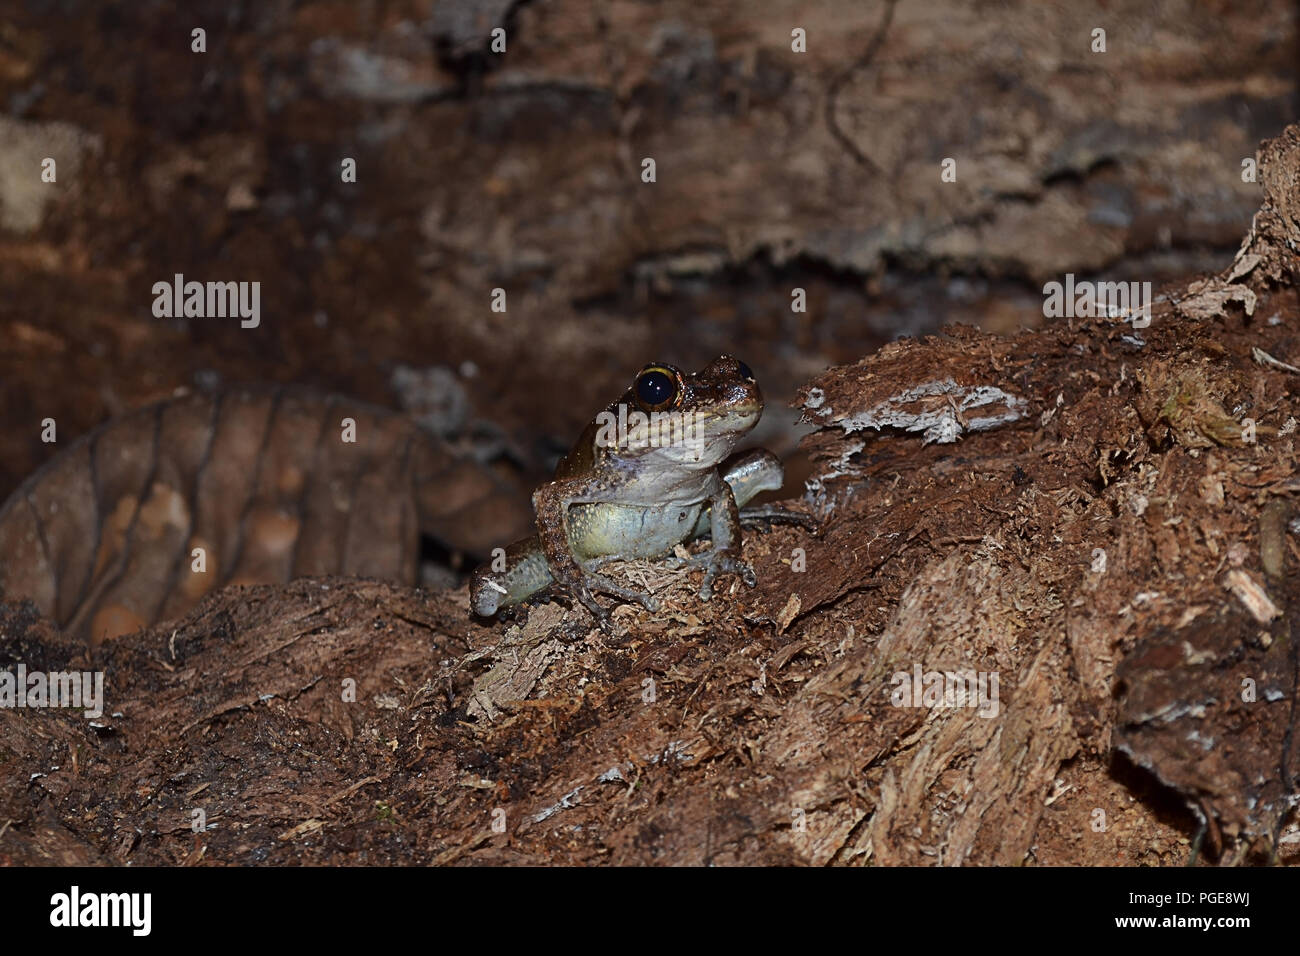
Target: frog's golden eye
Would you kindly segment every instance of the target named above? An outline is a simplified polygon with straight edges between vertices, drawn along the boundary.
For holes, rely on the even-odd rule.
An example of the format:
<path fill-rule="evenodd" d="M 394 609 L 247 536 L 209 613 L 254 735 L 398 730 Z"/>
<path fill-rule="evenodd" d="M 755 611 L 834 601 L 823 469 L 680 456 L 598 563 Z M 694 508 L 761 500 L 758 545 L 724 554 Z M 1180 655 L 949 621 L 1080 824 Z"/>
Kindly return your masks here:
<path fill-rule="evenodd" d="M 638 405 L 646 412 L 661 411 L 674 405 L 678 401 L 680 394 L 677 377 L 672 370 L 661 366 L 648 366 L 639 373 L 634 384 L 633 393 Z"/>

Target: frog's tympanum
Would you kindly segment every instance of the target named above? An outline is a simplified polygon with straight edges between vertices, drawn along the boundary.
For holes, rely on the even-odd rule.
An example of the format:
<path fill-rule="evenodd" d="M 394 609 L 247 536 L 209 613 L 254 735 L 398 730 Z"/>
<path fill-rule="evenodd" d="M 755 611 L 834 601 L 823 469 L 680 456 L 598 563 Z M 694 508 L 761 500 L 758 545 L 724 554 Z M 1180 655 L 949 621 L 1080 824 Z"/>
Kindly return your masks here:
<path fill-rule="evenodd" d="M 662 363 L 644 367 L 625 394 L 595 417 L 556 468 L 555 479 L 539 488 L 533 497 L 538 533 L 506 548 L 504 558 L 478 568 L 470 585 L 473 611 L 485 617 L 547 589 L 567 594 L 585 606 L 606 629 L 610 613 L 592 597 L 598 592 L 657 611 L 658 602 L 647 592 L 623 586 L 596 572 L 605 564 L 619 560 L 657 557 L 698 536 L 710 536 L 711 548 L 685 562 L 706 570 L 699 596 L 709 600 L 716 576 L 732 572 L 751 587 L 757 582 L 751 568 L 740 560 L 741 519 L 809 521 L 806 516 L 771 508 L 739 509 L 761 491 L 780 489 L 784 475 L 780 460 L 762 448 L 726 460 L 738 442 L 757 424 L 764 408 L 761 394 L 750 368 L 733 357 L 722 356 L 694 375 Z"/>

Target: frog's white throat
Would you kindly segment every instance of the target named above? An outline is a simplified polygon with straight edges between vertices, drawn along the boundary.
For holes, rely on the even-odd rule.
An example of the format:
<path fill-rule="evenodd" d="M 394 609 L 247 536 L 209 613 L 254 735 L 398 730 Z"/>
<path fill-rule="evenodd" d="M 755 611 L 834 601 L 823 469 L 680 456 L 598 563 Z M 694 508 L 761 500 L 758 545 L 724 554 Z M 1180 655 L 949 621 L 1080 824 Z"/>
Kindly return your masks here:
<path fill-rule="evenodd" d="M 736 444 L 735 434 L 728 434 L 704 439 L 656 449 L 656 455 L 664 462 L 685 470 L 702 470 L 714 468 L 731 454 Z"/>

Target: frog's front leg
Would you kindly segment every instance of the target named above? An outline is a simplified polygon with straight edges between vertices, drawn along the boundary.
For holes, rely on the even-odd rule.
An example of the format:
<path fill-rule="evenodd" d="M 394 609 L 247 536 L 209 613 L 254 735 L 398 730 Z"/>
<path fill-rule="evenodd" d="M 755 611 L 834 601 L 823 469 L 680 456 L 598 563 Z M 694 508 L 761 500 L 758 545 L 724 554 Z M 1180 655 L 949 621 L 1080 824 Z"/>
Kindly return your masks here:
<path fill-rule="evenodd" d="M 731 487 L 736 503 L 740 507 L 739 518 L 742 526 L 755 525 L 770 527 L 773 522 L 797 524 L 816 531 L 818 526 L 816 520 L 810 515 L 784 508 L 779 505 L 747 505 L 760 492 L 780 490 L 784 483 L 784 467 L 779 458 L 765 449 L 755 449 L 732 457 L 722 465 L 722 478 Z M 706 508 L 702 511 L 691 538 L 701 537 L 711 533 L 711 510 Z"/>
<path fill-rule="evenodd" d="M 652 611 L 658 609 L 658 603 L 649 593 L 620 586 L 605 576 L 594 573 L 573 554 L 569 510 L 572 505 L 596 503 L 601 499 L 585 478 L 558 479 L 540 487 L 532 496 L 541 547 L 557 589 L 566 592 L 591 612 L 603 630 L 609 630 L 610 612 L 594 600 L 593 592 L 609 594 L 627 602 L 636 602 Z"/>
<path fill-rule="evenodd" d="M 756 585 L 756 576 L 751 567 L 740 559 L 740 541 L 741 537 L 740 514 L 732 485 L 718 477 L 716 489 L 709 499 L 708 515 L 711 550 L 674 564 L 678 566 L 704 567 L 706 571 L 698 596 L 703 600 L 708 600 L 712 597 L 713 583 L 719 573 L 736 573 L 749 588 Z"/>

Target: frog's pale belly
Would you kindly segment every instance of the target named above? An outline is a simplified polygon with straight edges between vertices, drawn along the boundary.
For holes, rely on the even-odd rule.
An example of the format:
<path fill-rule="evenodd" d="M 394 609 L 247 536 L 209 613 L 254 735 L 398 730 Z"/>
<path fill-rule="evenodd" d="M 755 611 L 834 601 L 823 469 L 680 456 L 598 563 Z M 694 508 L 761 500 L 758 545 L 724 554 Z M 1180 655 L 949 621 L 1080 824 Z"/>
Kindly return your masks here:
<path fill-rule="evenodd" d="M 625 558 L 652 558 L 664 554 L 693 534 L 705 502 L 695 504 L 662 506 L 624 505 L 608 503 L 583 504 L 571 506 L 569 513 L 569 541 L 575 557 L 586 560 L 608 555 L 618 555 Z"/>
<path fill-rule="evenodd" d="M 702 500 L 695 504 L 660 505 L 597 503 L 573 504 L 568 511 L 569 544 L 575 557 L 584 562 L 606 556 L 655 558 L 671 550 L 679 542 L 711 533 L 710 507 Z M 549 586 L 553 580 L 546 556 L 536 535 L 513 544 L 506 552 L 504 571 L 487 564 L 477 570 L 471 586 L 471 602 L 476 613 L 486 616 L 493 614 L 501 607 L 520 602 Z M 722 477 L 730 487 L 737 506 L 742 507 L 761 491 L 779 489 L 783 482 L 783 469 L 778 459 L 768 451 L 754 450 L 731 463 Z"/>

